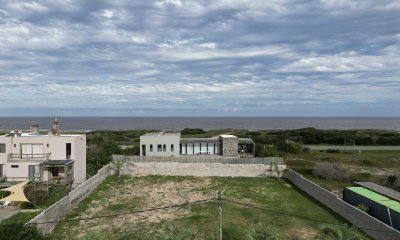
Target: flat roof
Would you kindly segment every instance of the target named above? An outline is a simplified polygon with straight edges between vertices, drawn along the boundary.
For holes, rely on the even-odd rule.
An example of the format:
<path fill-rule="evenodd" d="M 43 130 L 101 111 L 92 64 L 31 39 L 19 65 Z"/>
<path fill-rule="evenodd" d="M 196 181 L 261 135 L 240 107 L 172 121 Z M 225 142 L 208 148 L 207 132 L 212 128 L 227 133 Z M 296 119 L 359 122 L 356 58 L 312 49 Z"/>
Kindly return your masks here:
<path fill-rule="evenodd" d="M 203 142 L 201 143 L 208 142 L 213 142 L 211 143 L 219 142 L 219 139 L 215 138 L 182 138 L 181 137 L 180 142 L 184 143 L 188 143 L 195 142 L 193 143 L 199 142 Z"/>
<path fill-rule="evenodd" d="M 236 136 L 227 134 L 222 134 L 224 135 L 220 135 L 220 137 L 225 138 L 238 138 Z"/>
<path fill-rule="evenodd" d="M 373 191 L 381 194 L 395 200 L 400 202 L 400 193 L 396 191 L 391 189 L 377 184 L 372 182 L 354 182 L 354 184 L 356 184 L 358 186 L 364 187 Z"/>
<path fill-rule="evenodd" d="M 150 133 L 147 133 L 140 136 L 175 136 L 179 137 L 180 135 L 180 133 L 178 132 L 154 132 Z"/>
<path fill-rule="evenodd" d="M 23 137 L 73 137 L 82 136 L 86 134 L 68 134 L 52 135 L 37 133 L 23 133 L 19 135 L 20 134 L 14 133 L 8 133 L 4 135 L 1 136 L 4 137 L 14 137 L 18 138 Z"/>
<path fill-rule="evenodd" d="M 384 206 L 400 213 L 400 202 L 391 199 L 387 197 L 375 192 L 370 190 L 363 187 L 348 187 L 347 189 L 367 198 Z"/>

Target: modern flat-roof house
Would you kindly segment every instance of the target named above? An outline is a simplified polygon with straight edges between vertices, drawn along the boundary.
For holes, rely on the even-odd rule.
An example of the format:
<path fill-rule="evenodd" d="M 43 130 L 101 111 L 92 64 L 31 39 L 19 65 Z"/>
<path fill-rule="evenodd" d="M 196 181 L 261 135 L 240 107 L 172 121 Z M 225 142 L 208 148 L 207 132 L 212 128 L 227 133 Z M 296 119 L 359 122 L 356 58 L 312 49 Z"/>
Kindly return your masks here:
<path fill-rule="evenodd" d="M 178 157 L 182 155 L 218 155 L 228 157 L 254 156 L 255 149 L 255 145 L 253 140 L 249 138 L 239 138 L 233 135 L 222 135 L 210 138 L 181 138 L 181 133 L 171 133 L 159 132 L 157 133 L 150 133 L 140 136 L 140 156 L 169 156 Z"/>
<path fill-rule="evenodd" d="M 7 181 L 14 182 L 25 181 L 29 179 L 46 182 L 54 180 L 66 184 L 79 184 L 86 180 L 86 135 L 66 134 L 60 134 L 59 126 L 56 118 L 52 130 L 47 134 L 40 134 L 38 125 L 32 125 L 30 132 L 25 133 L 21 131 L 12 131 L 8 134 L 0 136 L 0 176 Z"/>

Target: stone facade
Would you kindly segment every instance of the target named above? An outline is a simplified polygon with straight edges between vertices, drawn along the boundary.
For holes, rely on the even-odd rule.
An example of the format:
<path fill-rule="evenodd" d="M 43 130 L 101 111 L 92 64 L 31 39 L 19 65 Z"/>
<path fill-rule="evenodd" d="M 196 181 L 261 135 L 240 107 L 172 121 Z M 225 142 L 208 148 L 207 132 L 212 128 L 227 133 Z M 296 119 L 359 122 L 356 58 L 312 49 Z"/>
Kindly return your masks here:
<path fill-rule="evenodd" d="M 222 143 L 222 156 L 229 157 L 237 157 L 239 156 L 238 149 L 238 139 L 236 136 L 230 135 L 221 135 Z"/>

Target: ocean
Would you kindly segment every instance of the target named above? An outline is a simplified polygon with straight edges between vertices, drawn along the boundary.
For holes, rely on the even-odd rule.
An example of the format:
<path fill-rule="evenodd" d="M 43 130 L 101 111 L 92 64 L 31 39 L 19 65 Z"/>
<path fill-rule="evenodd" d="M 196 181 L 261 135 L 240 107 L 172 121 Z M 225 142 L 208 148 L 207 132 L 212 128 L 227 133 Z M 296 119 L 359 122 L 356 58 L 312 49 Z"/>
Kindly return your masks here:
<path fill-rule="evenodd" d="M 62 131 L 81 131 L 104 130 L 138 130 L 142 129 L 171 130 L 181 130 L 185 128 L 201 128 L 206 130 L 228 128 L 255 130 L 261 130 L 296 129 L 310 127 L 321 129 L 338 129 L 342 130 L 355 129 L 375 129 L 400 131 L 400 117 L 386 117 L 382 118 L 368 117 L 58 117 L 60 125 Z M 47 130 L 52 127 L 53 117 L 0 117 L 0 130 L 28 130 L 32 124 L 38 124 L 41 130 Z"/>

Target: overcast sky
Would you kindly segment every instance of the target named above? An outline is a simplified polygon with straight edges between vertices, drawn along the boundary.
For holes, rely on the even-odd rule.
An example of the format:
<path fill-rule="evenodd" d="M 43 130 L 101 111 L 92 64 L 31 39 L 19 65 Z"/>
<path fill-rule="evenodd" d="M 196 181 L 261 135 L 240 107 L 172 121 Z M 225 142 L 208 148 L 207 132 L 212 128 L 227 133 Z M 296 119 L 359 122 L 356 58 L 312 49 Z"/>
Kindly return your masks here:
<path fill-rule="evenodd" d="M 378 0 L 235 0 L 166 0 L 162 1 L 126 0 L 99 1 L 69 0 L 16 1 L 0 0 L 0 116 L 288 116 L 400 116 L 400 0 Z"/>

